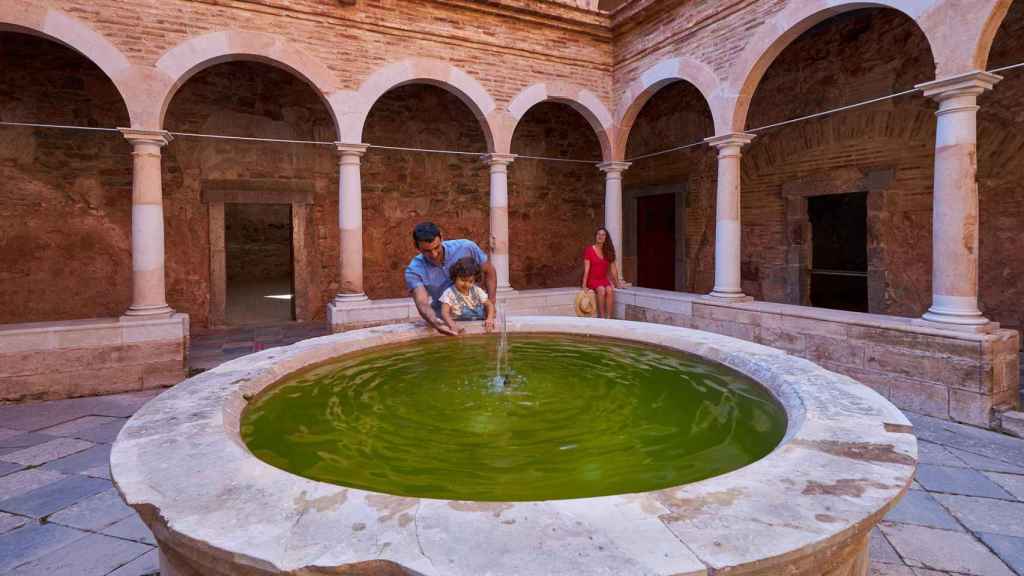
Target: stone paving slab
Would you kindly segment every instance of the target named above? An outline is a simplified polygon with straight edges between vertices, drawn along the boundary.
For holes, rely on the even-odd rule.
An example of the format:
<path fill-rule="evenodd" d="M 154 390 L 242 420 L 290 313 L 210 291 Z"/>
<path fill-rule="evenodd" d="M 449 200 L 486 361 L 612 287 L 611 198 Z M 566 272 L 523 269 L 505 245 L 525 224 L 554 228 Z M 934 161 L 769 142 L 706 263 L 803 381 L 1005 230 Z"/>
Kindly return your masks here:
<path fill-rule="evenodd" d="M 924 440 L 989 458 L 995 460 L 1010 463 L 1024 463 L 1024 443 L 1019 439 L 995 432 L 917 414 L 907 413 L 907 417 L 913 423 L 915 435 Z"/>
<path fill-rule="evenodd" d="M 109 463 L 105 463 L 104 465 L 99 466 L 82 471 L 81 474 L 86 476 L 111 480 L 112 478 L 109 467 Z"/>
<path fill-rule="evenodd" d="M 77 433 L 75 437 L 96 443 L 104 443 L 108 444 L 113 443 L 121 429 L 128 420 L 125 418 L 116 418 L 111 422 L 83 430 Z"/>
<path fill-rule="evenodd" d="M 917 482 L 923 486 L 927 491 L 1001 499 L 1014 500 L 1013 496 L 982 473 L 968 468 L 962 468 L 924 464 L 919 464 L 917 472 Z"/>
<path fill-rule="evenodd" d="M 869 556 L 873 563 L 902 564 L 902 560 L 892 546 L 881 532 L 879 528 L 876 527 L 872 529 L 870 536 L 869 549 L 870 551 Z"/>
<path fill-rule="evenodd" d="M 2 477 L 22 469 L 26 467 L 20 464 L 0 461 L 0 477 Z"/>
<path fill-rule="evenodd" d="M 93 444 L 85 441 L 71 438 L 56 438 L 48 442 L 0 456 L 0 460 L 32 466 L 38 465 L 91 448 Z"/>
<path fill-rule="evenodd" d="M 986 476 L 998 484 L 1004 489 L 1012 494 L 1017 500 L 1024 501 L 1024 475 L 1018 475 L 993 472 L 983 472 Z"/>
<path fill-rule="evenodd" d="M 1016 464 L 1002 460 L 979 455 L 974 453 L 954 448 L 948 448 L 950 452 L 955 455 L 971 468 L 981 471 L 991 471 L 1024 475 L 1024 464 Z"/>
<path fill-rule="evenodd" d="M 987 533 L 982 532 L 978 534 L 982 541 L 1007 563 L 1009 566 L 1019 574 L 1024 575 L 1024 538 Z"/>
<path fill-rule="evenodd" d="M 0 477 L 0 502 L 17 496 L 65 478 L 64 474 L 54 471 L 35 468 L 24 470 Z"/>
<path fill-rule="evenodd" d="M 925 491 L 917 490 L 909 490 L 902 499 L 885 517 L 884 521 L 911 524 L 953 531 L 960 531 L 964 530 L 953 516 L 948 513 L 944 508 Z"/>
<path fill-rule="evenodd" d="M 0 512 L 0 535 L 11 531 L 27 523 L 30 519 L 21 516 Z"/>
<path fill-rule="evenodd" d="M 941 445 L 921 440 L 918 441 L 918 458 L 920 464 L 930 464 L 957 467 L 967 467 L 967 465 L 946 448 Z"/>
<path fill-rule="evenodd" d="M 4 450 L 8 453 L 43 443 L 53 441 L 53 436 L 30 432 L 16 431 L 17 433 L 5 437 L 0 440 L 0 450 Z"/>
<path fill-rule="evenodd" d="M 150 546 L 97 534 L 89 534 L 72 543 L 29 562 L 19 565 L 9 576 L 103 576 L 153 550 Z"/>
<path fill-rule="evenodd" d="M 158 576 L 159 566 L 159 555 L 157 549 L 153 548 L 138 558 L 110 573 L 108 576 Z"/>
<path fill-rule="evenodd" d="M 122 499 L 115 489 L 110 489 L 80 501 L 69 507 L 52 514 L 48 519 L 50 522 L 70 527 L 93 531 L 99 531 L 131 516 L 137 516 L 134 510 L 123 503 Z"/>
<path fill-rule="evenodd" d="M 1024 503 L 1012 502 L 977 497 L 938 494 L 934 497 L 966 527 L 973 532 L 985 532 L 1020 537 L 1024 537 Z"/>
<path fill-rule="evenodd" d="M 112 485 L 110 481 L 75 475 L 55 482 L 17 496 L 0 501 L 0 510 L 38 518 L 46 516 L 91 496 L 110 489 Z"/>
<path fill-rule="evenodd" d="M 32 523 L 0 536 L 0 574 L 5 574 L 13 568 L 46 555 L 88 535 L 88 533 L 52 524 L 42 524 Z"/>
<path fill-rule="evenodd" d="M 64 457 L 50 461 L 43 465 L 42 468 L 46 469 L 59 471 L 68 474 L 80 474 L 87 470 L 98 467 L 109 466 L 111 447 L 110 443 L 101 445 L 94 445 L 89 449 Z"/>
<path fill-rule="evenodd" d="M 883 523 L 881 530 L 899 554 L 909 566 L 949 571 L 978 576 L 1016 576 L 1009 568 L 985 546 L 979 542 L 970 534 L 963 532 L 954 532 L 912 525 Z"/>
<path fill-rule="evenodd" d="M 134 511 L 129 508 L 133 513 L 124 519 L 105 529 L 101 532 L 107 535 L 149 544 L 156 545 L 156 541 L 151 532 L 138 515 Z"/>
<path fill-rule="evenodd" d="M 117 418 L 106 416 L 83 416 L 83 417 L 51 427 L 39 430 L 38 433 L 56 436 L 78 438 L 78 433 L 91 428 L 118 420 Z"/>

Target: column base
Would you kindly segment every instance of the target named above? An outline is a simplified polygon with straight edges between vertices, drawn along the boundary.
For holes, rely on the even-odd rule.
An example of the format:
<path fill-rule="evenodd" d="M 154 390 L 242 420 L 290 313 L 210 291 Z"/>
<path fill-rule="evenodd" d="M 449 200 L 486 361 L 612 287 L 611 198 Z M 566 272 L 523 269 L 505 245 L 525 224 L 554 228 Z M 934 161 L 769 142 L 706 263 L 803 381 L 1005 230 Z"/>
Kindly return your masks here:
<path fill-rule="evenodd" d="M 516 291 L 513 287 L 509 286 L 497 286 L 496 291 L 497 295 L 505 296 L 512 295 L 516 293 Z"/>
<path fill-rule="evenodd" d="M 754 298 L 746 295 L 741 292 L 724 292 L 713 290 L 712 292 L 706 295 L 706 297 L 718 300 L 730 302 L 749 302 L 754 301 Z"/>
<path fill-rule="evenodd" d="M 363 303 L 369 301 L 369 299 L 365 293 L 359 292 L 361 293 L 338 293 L 333 300 L 333 304 L 337 306 L 342 306 Z"/>
<path fill-rule="evenodd" d="M 163 305 L 141 306 L 131 306 L 121 317 L 133 319 L 143 319 L 168 317 L 174 314 L 174 310 L 164 303 Z"/>
<path fill-rule="evenodd" d="M 962 331 L 976 333 L 989 333 L 999 329 L 1000 324 L 989 320 L 983 316 L 975 317 L 968 317 L 938 313 L 929 311 L 920 318 L 912 320 L 912 323 L 919 326 L 938 329 Z M 972 320 L 965 323 L 965 319 Z"/>

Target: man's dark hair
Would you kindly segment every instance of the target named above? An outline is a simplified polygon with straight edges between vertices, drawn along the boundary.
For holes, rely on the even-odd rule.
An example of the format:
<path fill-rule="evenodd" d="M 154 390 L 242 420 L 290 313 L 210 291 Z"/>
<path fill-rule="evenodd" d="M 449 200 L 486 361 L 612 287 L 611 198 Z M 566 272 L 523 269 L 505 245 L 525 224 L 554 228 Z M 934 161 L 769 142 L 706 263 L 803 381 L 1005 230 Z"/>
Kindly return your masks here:
<path fill-rule="evenodd" d="M 450 269 L 450 278 L 453 282 L 458 278 L 463 278 L 472 277 L 477 281 L 481 281 L 481 269 L 479 265 L 473 257 L 464 257 L 456 262 Z"/>
<path fill-rule="evenodd" d="M 441 236 L 441 232 L 438 226 L 432 222 L 421 222 L 415 226 L 412 234 L 414 242 L 418 248 L 419 242 L 431 242 L 437 237 Z"/>

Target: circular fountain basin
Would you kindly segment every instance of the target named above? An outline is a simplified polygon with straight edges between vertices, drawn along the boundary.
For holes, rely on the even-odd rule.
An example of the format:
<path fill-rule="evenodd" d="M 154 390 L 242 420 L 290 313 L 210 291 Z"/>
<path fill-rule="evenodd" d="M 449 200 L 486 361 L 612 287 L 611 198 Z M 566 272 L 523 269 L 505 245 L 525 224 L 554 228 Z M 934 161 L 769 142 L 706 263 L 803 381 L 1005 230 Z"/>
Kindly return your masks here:
<path fill-rule="evenodd" d="M 868 532 L 909 487 L 916 465 L 916 443 L 906 418 L 889 402 L 865 386 L 782 351 L 710 333 L 654 324 L 565 317 L 521 317 L 508 319 L 509 334 L 549 334 L 609 338 L 695 355 L 762 385 L 785 414 L 785 436 L 766 456 L 732 471 L 695 482 L 573 499 L 562 491 L 505 501 L 482 492 L 478 498 L 409 492 L 389 487 L 392 493 L 319 481 L 284 471 L 256 457 L 243 440 L 242 417 L 258 414 L 264 398 L 289 387 L 281 382 L 339 358 L 383 353 L 381 347 L 417 341 L 428 347 L 443 339 L 420 325 L 399 325 L 366 329 L 313 339 L 243 357 L 183 382 L 141 408 L 119 434 L 111 455 L 112 477 L 127 503 L 136 509 L 159 541 L 163 576 L 263 574 L 425 574 L 429 575 L 598 574 L 707 574 L 728 569 L 730 574 L 857 576 L 868 574 Z"/>

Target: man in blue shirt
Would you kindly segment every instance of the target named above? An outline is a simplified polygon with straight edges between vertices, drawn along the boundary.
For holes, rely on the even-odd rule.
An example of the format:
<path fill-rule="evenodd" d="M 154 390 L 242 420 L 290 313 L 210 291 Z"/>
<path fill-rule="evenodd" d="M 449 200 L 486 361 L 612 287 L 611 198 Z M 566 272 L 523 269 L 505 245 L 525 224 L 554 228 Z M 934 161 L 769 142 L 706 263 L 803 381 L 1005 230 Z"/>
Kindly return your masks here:
<path fill-rule="evenodd" d="M 405 270 L 406 283 L 418 311 L 427 324 L 443 334 L 456 335 L 454 331 L 446 325 L 441 316 L 439 299 L 445 290 L 453 284 L 449 272 L 451 266 L 464 257 L 471 257 L 479 264 L 484 276 L 484 287 L 490 300 L 496 304 L 495 296 L 497 283 L 495 270 L 485 254 L 476 243 L 468 239 L 444 240 L 437 225 L 431 222 L 417 224 L 413 231 L 413 240 L 419 254 L 412 259 Z"/>

